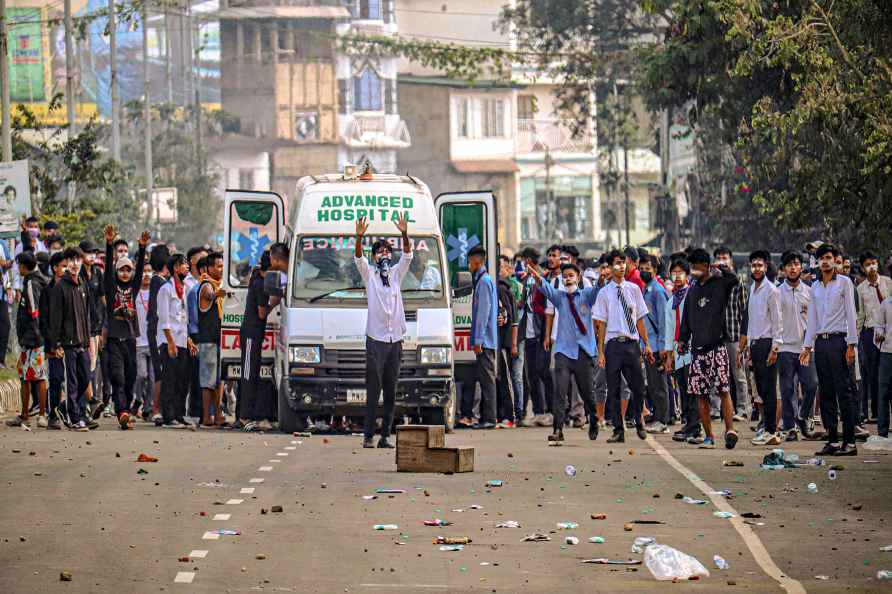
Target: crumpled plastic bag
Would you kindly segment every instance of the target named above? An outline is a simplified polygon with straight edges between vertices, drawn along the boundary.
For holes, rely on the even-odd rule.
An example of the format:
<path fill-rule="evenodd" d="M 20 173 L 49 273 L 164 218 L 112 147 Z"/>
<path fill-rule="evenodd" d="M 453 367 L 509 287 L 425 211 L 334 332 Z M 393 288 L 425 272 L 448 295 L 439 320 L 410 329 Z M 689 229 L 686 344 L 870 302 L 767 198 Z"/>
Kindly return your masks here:
<path fill-rule="evenodd" d="M 776 449 L 764 456 L 761 466 L 764 469 L 775 470 L 773 469 L 794 468 L 796 467 L 795 461 L 799 461 L 797 455 L 797 460 L 788 460 L 783 449 Z"/>
<path fill-rule="evenodd" d="M 644 562 L 657 581 L 670 581 L 674 579 L 686 580 L 694 576 L 709 577 L 709 571 L 695 558 L 669 546 L 655 543 L 647 546 L 644 552 Z"/>
<path fill-rule="evenodd" d="M 892 451 L 892 438 L 883 437 L 878 435 L 871 435 L 867 440 L 863 447 L 867 450 L 878 451 Z"/>

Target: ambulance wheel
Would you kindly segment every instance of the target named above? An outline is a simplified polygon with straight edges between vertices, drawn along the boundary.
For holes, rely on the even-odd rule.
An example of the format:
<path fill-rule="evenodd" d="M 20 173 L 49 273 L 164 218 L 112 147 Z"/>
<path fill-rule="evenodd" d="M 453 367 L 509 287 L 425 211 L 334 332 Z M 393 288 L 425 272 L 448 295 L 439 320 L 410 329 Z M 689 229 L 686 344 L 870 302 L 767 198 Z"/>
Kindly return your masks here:
<path fill-rule="evenodd" d="M 279 426 L 282 432 L 287 433 L 302 432 L 307 430 L 307 415 L 301 412 L 295 411 L 288 404 L 285 390 L 281 389 L 278 392 L 278 416 Z"/>

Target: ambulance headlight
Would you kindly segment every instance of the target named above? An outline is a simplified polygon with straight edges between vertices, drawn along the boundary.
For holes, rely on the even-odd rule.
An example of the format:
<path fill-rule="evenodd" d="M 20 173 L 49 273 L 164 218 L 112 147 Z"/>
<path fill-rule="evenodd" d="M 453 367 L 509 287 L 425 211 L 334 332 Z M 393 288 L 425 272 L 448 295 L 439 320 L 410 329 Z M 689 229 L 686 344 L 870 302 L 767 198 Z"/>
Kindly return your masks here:
<path fill-rule="evenodd" d="M 452 349 L 449 347 L 442 346 L 438 347 L 421 347 L 420 360 L 421 364 L 441 365 L 450 364 L 452 360 Z"/>
<path fill-rule="evenodd" d="M 321 349 L 317 346 L 291 346 L 288 351 L 290 363 L 305 364 L 318 364 L 321 360 Z"/>

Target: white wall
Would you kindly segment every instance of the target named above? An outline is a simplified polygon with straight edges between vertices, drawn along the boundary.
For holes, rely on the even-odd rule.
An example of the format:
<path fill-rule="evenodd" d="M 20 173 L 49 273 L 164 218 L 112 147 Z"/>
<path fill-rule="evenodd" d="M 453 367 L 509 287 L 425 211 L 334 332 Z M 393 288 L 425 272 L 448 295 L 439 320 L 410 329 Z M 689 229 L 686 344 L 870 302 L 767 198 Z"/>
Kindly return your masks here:
<path fill-rule="evenodd" d="M 515 92 L 511 90 L 494 90 L 489 92 L 456 90 L 450 94 L 450 159 L 455 160 L 465 160 L 501 158 L 513 158 L 515 154 L 515 115 L 516 105 Z M 486 99 L 501 99 L 503 103 L 503 136 L 496 138 L 491 137 L 487 138 L 482 137 L 483 125 L 483 104 Z M 459 137 L 459 105 L 465 98 L 471 101 L 469 126 L 470 130 L 469 137 Z"/>
<path fill-rule="evenodd" d="M 218 187 L 221 192 L 227 188 L 266 191 L 270 190 L 270 163 L 269 154 L 265 152 L 258 152 L 247 149 L 224 149 L 211 154 L 210 158 L 221 173 Z M 254 180 L 253 187 L 247 188 L 240 188 L 240 170 L 252 170 Z"/>

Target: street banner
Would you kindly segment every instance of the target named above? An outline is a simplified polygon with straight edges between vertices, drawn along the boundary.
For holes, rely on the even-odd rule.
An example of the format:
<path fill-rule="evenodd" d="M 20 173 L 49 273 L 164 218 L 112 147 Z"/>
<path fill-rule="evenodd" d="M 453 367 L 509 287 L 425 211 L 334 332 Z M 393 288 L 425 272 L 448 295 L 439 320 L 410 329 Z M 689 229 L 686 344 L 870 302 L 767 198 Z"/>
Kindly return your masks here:
<path fill-rule="evenodd" d="M 31 216 L 31 208 L 29 174 L 29 164 L 28 160 L 17 161 L 0 163 L 0 238 L 19 238 L 22 217 Z"/>

